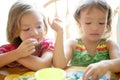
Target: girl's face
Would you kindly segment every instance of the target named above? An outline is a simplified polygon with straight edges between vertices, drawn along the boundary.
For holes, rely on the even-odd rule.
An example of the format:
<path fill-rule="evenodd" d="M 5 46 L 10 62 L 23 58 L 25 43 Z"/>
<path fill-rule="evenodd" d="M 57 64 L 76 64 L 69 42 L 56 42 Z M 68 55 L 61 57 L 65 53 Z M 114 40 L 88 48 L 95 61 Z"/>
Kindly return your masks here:
<path fill-rule="evenodd" d="M 103 34 L 105 29 L 105 27 L 107 23 L 107 12 L 104 10 L 99 9 L 95 7 L 91 7 L 93 8 L 82 10 L 84 11 L 81 11 L 79 22 L 80 28 L 81 26 L 82 33 L 82 37 L 86 39 L 93 40 L 91 41 L 95 40 L 99 40 Z"/>
<path fill-rule="evenodd" d="M 25 39 L 30 39 L 31 38 L 37 40 L 39 42 L 42 40 L 44 33 L 43 34 L 44 30 L 44 25 L 42 19 L 38 16 L 39 15 L 34 12 L 29 12 L 31 13 L 27 13 L 22 16 L 21 21 L 21 26 L 20 37 L 22 41 L 27 40 Z"/>

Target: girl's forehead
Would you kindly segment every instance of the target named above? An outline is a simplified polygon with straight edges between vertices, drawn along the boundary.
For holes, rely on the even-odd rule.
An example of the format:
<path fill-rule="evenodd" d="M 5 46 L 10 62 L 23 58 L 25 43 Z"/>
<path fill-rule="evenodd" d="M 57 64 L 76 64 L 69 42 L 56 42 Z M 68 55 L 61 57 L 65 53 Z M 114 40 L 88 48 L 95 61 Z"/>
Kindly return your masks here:
<path fill-rule="evenodd" d="M 88 6 L 83 9 L 80 10 L 83 11 L 87 11 L 89 13 L 93 10 L 97 10 L 103 12 L 107 12 L 107 10 L 105 8 L 95 5 L 91 6 Z"/>
<path fill-rule="evenodd" d="M 89 7 L 83 10 L 81 10 L 81 15 L 82 13 L 89 14 L 102 14 L 103 15 L 107 13 L 108 12 L 104 9 L 98 7 L 92 6 L 94 7 Z"/>
<path fill-rule="evenodd" d="M 22 25 L 29 24 L 33 24 L 31 25 L 36 24 L 43 24 L 43 17 L 39 14 L 35 12 L 29 12 L 25 13 L 21 18 L 20 23 Z"/>
<path fill-rule="evenodd" d="M 30 12 L 26 12 L 22 17 L 23 18 L 31 18 L 36 19 L 40 21 L 43 21 L 43 17 L 40 13 L 33 11 L 28 11 Z"/>
<path fill-rule="evenodd" d="M 86 19 L 90 18 L 91 20 L 91 18 L 98 19 L 106 19 L 107 14 L 105 10 L 101 10 L 101 9 L 94 7 L 90 7 L 92 8 L 88 8 L 82 11 L 81 12 L 80 17 L 83 18 L 88 18 Z"/>

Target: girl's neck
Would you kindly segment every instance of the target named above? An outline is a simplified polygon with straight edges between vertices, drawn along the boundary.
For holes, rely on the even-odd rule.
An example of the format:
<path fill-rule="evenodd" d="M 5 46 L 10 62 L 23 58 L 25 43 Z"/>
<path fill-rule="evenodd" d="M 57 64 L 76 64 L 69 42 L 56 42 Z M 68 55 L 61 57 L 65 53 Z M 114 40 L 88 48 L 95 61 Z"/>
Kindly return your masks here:
<path fill-rule="evenodd" d="M 92 41 L 94 40 L 90 40 L 83 38 L 81 38 L 82 42 L 86 44 L 93 45 L 97 44 L 101 41 L 99 40 L 94 41 L 96 40 Z"/>

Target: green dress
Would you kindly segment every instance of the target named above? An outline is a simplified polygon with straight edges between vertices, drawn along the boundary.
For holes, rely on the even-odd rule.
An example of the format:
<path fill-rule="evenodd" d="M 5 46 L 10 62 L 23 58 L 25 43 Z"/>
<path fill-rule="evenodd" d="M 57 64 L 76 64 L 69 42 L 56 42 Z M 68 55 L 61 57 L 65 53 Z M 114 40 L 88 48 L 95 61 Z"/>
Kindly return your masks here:
<path fill-rule="evenodd" d="M 94 55 L 89 54 L 86 49 L 84 44 L 83 43 L 81 39 L 79 39 L 77 43 L 77 45 L 72 56 L 72 58 L 70 62 L 70 66 L 88 66 L 89 64 L 98 62 L 102 60 L 106 60 L 110 59 L 109 54 L 106 43 L 106 40 L 104 39 L 103 38 L 97 46 L 96 51 Z"/>

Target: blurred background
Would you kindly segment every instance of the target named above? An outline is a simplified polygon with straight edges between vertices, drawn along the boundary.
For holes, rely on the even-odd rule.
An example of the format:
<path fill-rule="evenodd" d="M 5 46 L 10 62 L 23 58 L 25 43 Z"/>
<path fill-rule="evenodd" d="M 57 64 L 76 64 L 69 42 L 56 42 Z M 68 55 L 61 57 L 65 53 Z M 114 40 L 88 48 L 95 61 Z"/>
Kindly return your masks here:
<path fill-rule="evenodd" d="M 75 7 L 77 3 L 80 0 L 34 0 L 32 1 L 36 2 L 38 6 L 41 6 L 41 4 L 44 8 L 44 10 L 47 16 L 52 17 L 50 18 L 58 17 L 64 21 L 66 26 L 64 26 L 65 36 L 64 34 L 65 39 L 67 39 L 71 37 L 76 37 L 80 35 L 77 35 L 77 30 L 76 32 L 77 28 L 76 25 L 73 19 L 73 14 L 72 16 Z M 1 1 L 0 4 L 0 45 L 2 45 L 8 43 L 6 37 L 6 28 L 8 13 L 10 8 L 15 1 L 18 1 L 16 0 L 0 0 Z M 120 0 L 105 0 L 109 3 L 113 10 L 113 14 L 112 31 L 112 36 L 109 38 L 112 38 L 114 41 L 119 43 L 120 45 L 120 35 L 119 37 L 120 33 Z M 50 29 L 47 35 L 48 36 L 46 37 L 55 38 L 55 34 L 53 30 L 49 28 Z"/>

